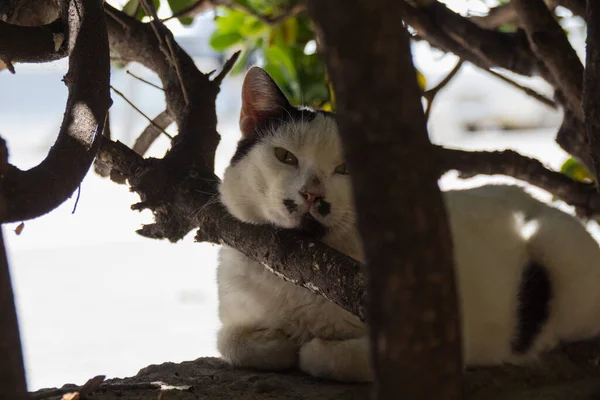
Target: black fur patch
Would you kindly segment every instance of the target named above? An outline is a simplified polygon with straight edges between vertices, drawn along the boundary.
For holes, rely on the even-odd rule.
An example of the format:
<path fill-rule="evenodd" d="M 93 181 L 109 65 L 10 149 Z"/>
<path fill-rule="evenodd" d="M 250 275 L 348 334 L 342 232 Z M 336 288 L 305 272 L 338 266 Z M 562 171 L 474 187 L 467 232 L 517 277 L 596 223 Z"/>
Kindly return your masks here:
<path fill-rule="evenodd" d="M 236 151 L 231 160 L 231 165 L 235 164 L 245 157 L 256 144 L 260 143 L 260 132 L 275 129 L 282 125 L 291 123 L 310 122 L 319 114 L 333 118 L 333 114 L 328 112 L 318 110 L 304 109 L 290 107 L 280 112 L 267 116 L 260 122 L 252 133 L 239 141 Z"/>
<path fill-rule="evenodd" d="M 541 265 L 533 261 L 528 265 L 523 272 L 519 288 L 518 301 L 519 299 L 518 312 L 517 331 L 512 343 L 512 349 L 514 353 L 519 354 L 526 353 L 531 347 L 549 316 L 549 304 L 551 299 L 552 293 L 551 283 L 546 269 Z"/>
<path fill-rule="evenodd" d="M 328 215 L 331 211 L 331 204 L 328 202 L 324 200 L 320 200 L 318 205 L 317 208 L 317 212 L 324 217 Z"/>
<path fill-rule="evenodd" d="M 259 136 L 255 135 L 245 138 L 241 139 L 238 143 L 236 150 L 230 162 L 232 166 L 233 165 L 238 162 L 249 153 L 249 152 L 254 146 L 260 142 Z"/>
<path fill-rule="evenodd" d="M 304 214 L 301 219 L 300 226 L 300 230 L 311 235 L 318 238 L 325 236 L 327 230 L 325 226 L 309 214 Z"/>
<path fill-rule="evenodd" d="M 284 205 L 290 214 L 298 210 L 298 205 L 291 199 L 284 199 L 283 202 Z"/>

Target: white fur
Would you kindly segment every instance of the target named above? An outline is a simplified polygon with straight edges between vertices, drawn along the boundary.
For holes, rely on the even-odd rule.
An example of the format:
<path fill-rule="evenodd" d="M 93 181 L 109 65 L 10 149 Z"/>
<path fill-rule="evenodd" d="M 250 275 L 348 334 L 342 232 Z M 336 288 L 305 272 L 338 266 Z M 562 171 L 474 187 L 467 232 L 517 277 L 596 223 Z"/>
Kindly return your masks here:
<path fill-rule="evenodd" d="M 479 188 L 446 192 L 444 196 L 454 240 L 455 262 L 463 326 L 464 358 L 467 365 L 514 363 L 529 359 L 565 340 L 581 339 L 599 334 L 600 328 L 600 248 L 578 220 L 533 198 L 518 186 L 484 186 Z M 218 347 L 224 359 L 234 365 L 274 370 L 298 367 L 311 375 L 346 381 L 371 381 L 372 375 L 369 360 L 367 332 L 361 321 L 331 302 L 306 289 L 286 282 L 232 248 L 224 247 L 221 252 L 218 273 L 220 318 L 223 324 L 218 336 Z M 263 132 L 261 141 L 241 160 L 227 169 L 220 190 L 222 202 L 236 218 L 250 223 L 275 225 L 287 228 L 297 227 L 303 210 L 290 214 L 282 204 L 283 198 L 294 198 L 299 205 L 303 200 L 298 191 L 315 175 L 322 181 L 326 192 L 325 199 L 331 202 L 331 214 L 319 220 L 331 229 L 322 241 L 356 259 L 364 261 L 356 229 L 349 176 L 332 173 L 343 160 L 337 130 L 333 119 L 318 115 L 313 121 L 286 125 L 274 131 Z M 518 290 L 524 268 L 531 259 L 546 267 L 551 280 L 552 292 L 549 318 L 527 355 L 515 356 L 510 348 L 517 322 Z M 299 159 L 298 167 L 284 164 L 274 156 L 274 147 L 284 147 Z"/>

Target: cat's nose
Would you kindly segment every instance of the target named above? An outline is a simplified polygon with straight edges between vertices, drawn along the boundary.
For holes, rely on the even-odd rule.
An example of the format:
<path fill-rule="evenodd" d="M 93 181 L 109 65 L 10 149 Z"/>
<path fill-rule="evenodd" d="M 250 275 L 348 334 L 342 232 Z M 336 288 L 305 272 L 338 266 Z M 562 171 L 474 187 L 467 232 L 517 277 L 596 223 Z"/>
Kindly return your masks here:
<path fill-rule="evenodd" d="M 315 202 L 317 200 L 323 197 L 323 194 L 317 191 L 299 191 L 300 195 L 309 203 L 311 204 Z"/>

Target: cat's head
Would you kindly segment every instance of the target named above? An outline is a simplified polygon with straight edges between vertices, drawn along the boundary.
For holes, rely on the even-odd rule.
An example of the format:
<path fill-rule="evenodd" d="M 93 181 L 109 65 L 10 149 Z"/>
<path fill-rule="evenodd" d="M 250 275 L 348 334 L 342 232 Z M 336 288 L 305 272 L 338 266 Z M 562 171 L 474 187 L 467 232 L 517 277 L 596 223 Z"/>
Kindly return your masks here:
<path fill-rule="evenodd" d="M 316 236 L 321 236 L 327 233 L 344 233 L 354 227 L 355 215 L 351 195 L 351 183 L 344 161 L 336 122 L 332 114 L 313 110 L 293 107 L 275 83 L 264 70 L 254 67 L 246 75 L 242 91 L 242 107 L 240 118 L 241 139 L 220 186 L 221 201 L 236 218 L 249 223 L 270 223 L 281 227 L 301 229 Z"/>

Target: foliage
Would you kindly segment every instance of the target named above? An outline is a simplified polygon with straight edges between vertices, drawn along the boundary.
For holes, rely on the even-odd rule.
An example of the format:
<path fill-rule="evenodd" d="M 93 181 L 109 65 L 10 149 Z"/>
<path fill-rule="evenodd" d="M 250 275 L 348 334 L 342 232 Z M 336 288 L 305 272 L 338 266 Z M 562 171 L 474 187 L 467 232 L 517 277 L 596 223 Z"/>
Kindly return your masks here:
<path fill-rule="evenodd" d="M 593 177 L 590 173 L 585 166 L 575 159 L 571 157 L 565 161 L 561 167 L 560 172 L 566 175 L 572 179 L 580 182 L 589 183 L 593 182 Z"/>
<path fill-rule="evenodd" d="M 332 91 L 328 81 L 325 67 L 316 50 L 315 34 L 312 22 L 305 13 L 285 18 L 280 17 L 295 4 L 286 1 L 276 0 L 235 0 L 240 9 L 221 7 L 217 9 L 216 23 L 217 27 L 210 40 L 211 46 L 218 51 L 225 51 L 232 48 L 242 48 L 241 60 L 233 73 L 240 72 L 252 54 L 261 57 L 265 68 L 294 104 L 302 104 L 331 111 L 333 104 Z"/>

